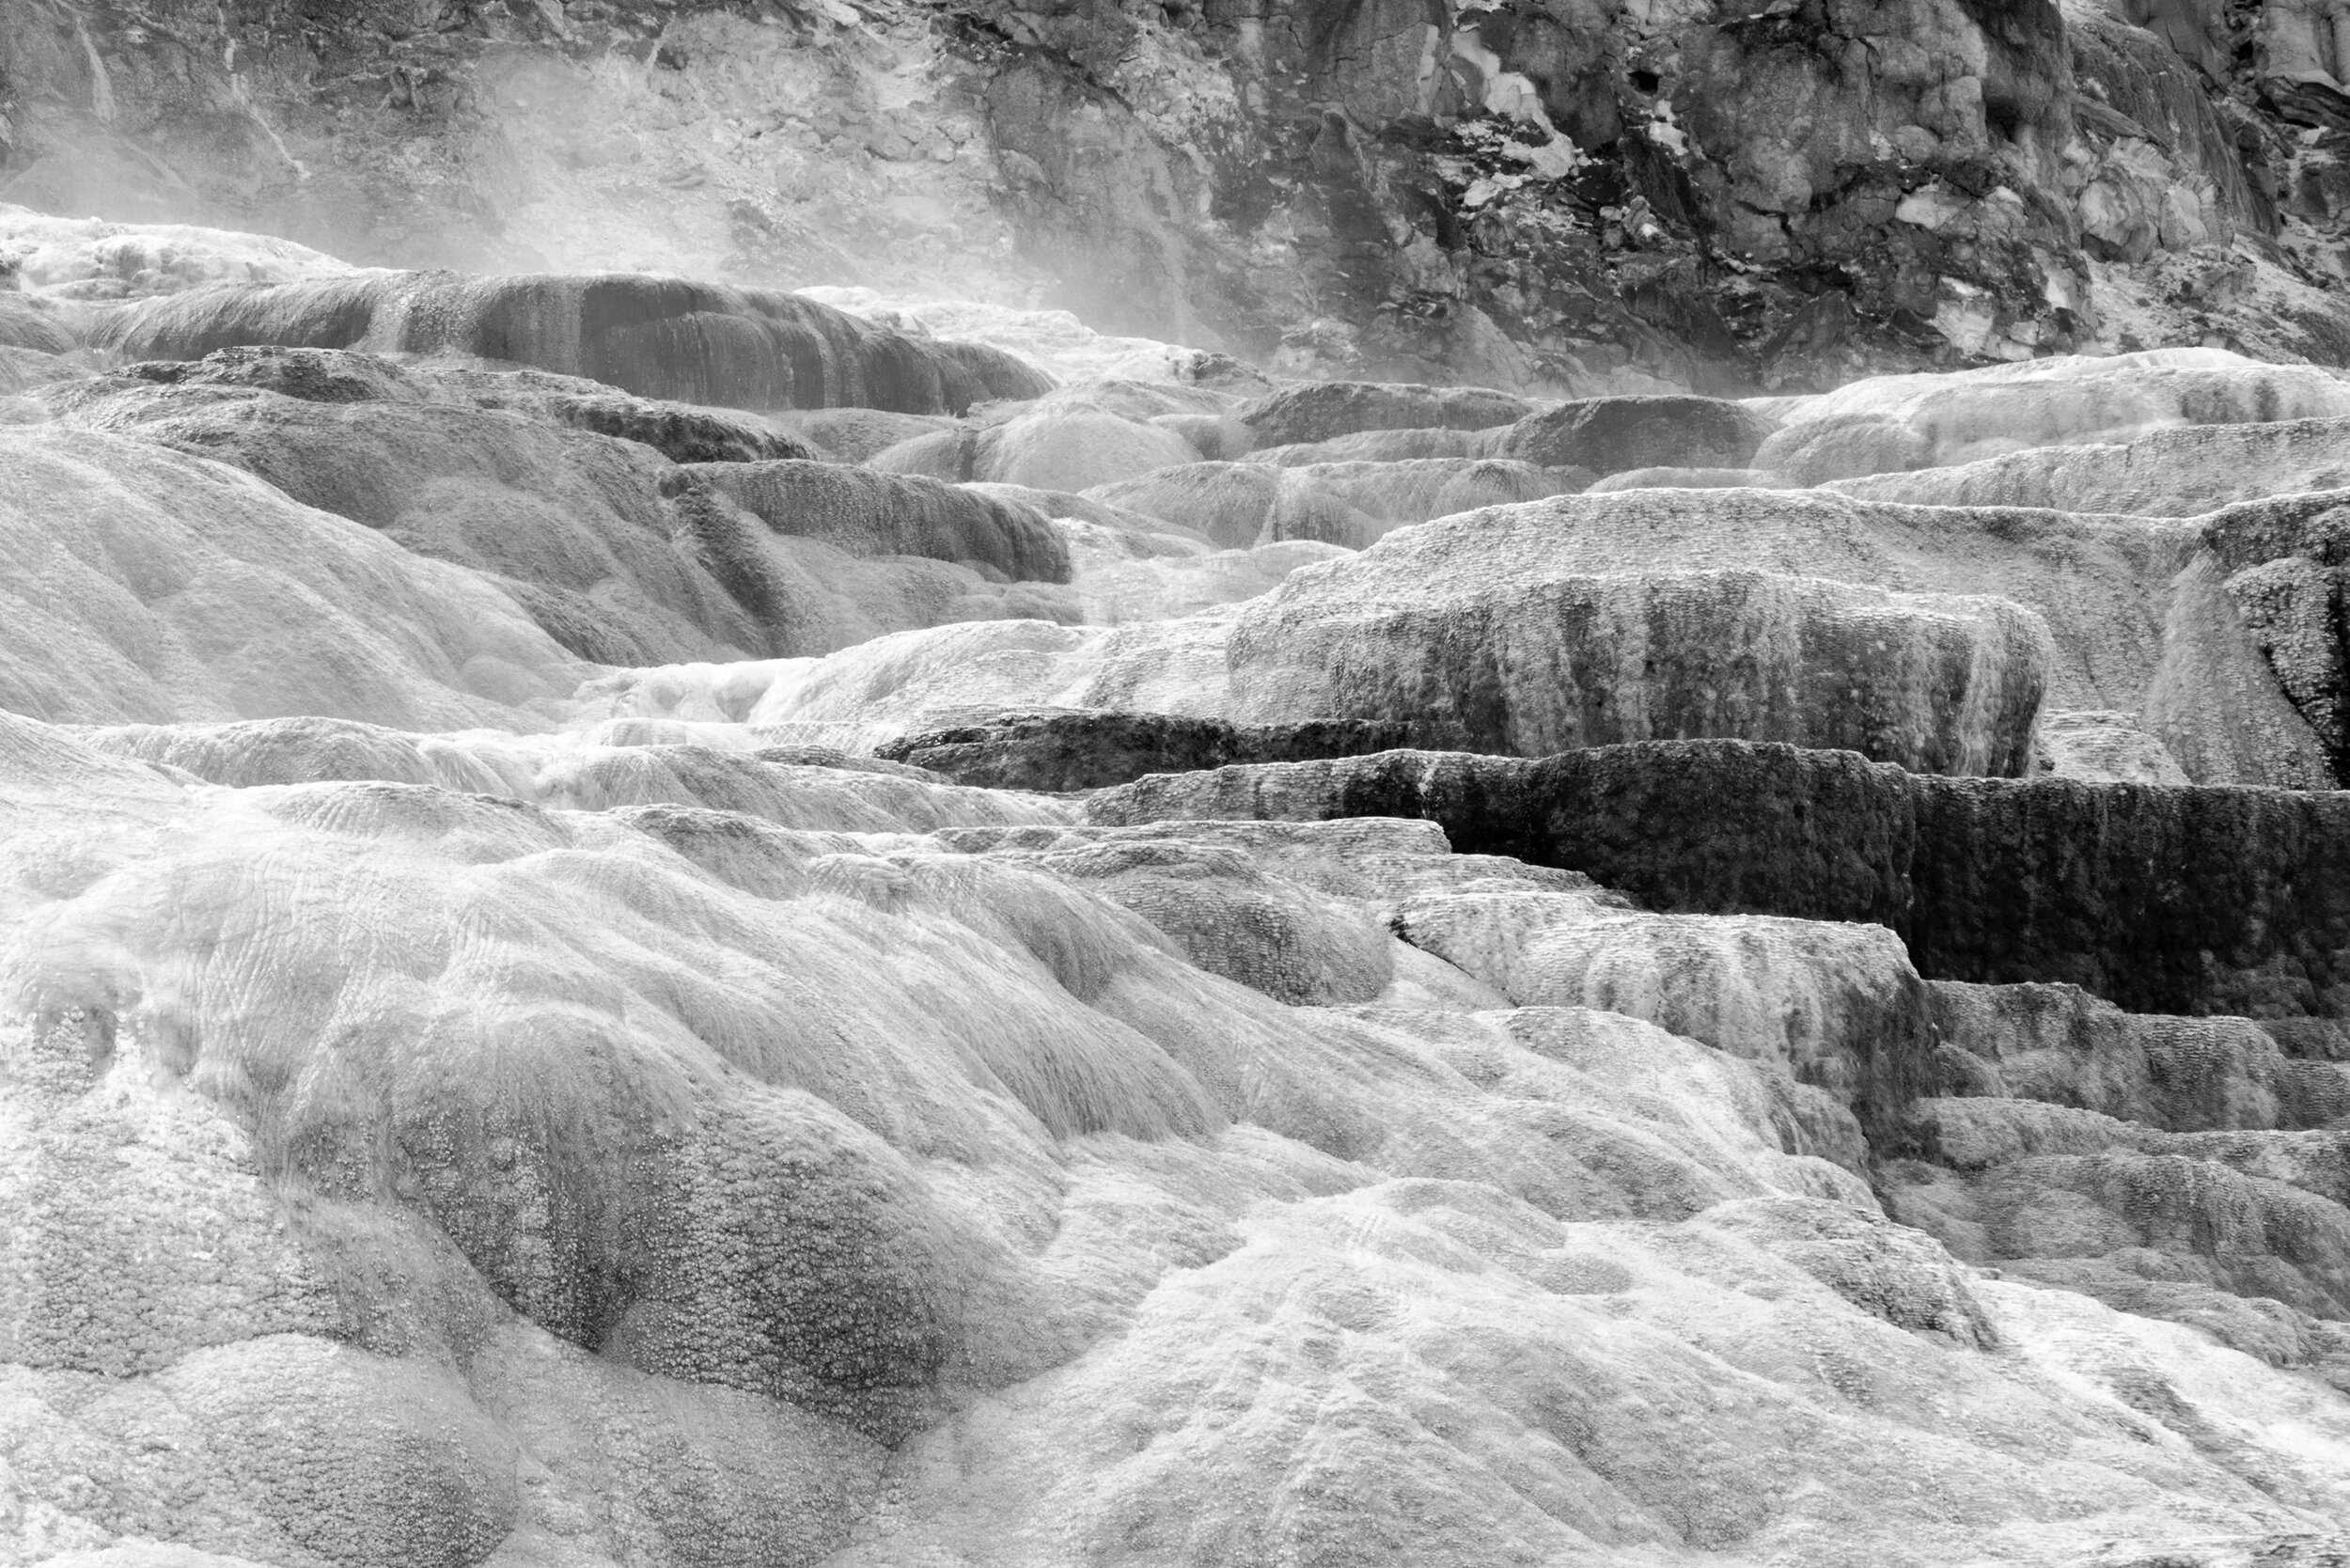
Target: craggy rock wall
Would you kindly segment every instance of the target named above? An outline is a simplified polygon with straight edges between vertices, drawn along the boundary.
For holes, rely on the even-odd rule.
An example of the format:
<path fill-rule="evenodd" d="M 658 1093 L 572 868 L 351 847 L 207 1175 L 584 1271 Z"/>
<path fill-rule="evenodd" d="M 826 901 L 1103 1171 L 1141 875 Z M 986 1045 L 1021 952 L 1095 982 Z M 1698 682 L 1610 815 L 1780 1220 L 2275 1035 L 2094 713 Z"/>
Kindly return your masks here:
<path fill-rule="evenodd" d="M 1146 777 L 1094 797 L 1094 819 L 1117 823 L 1170 818 L 1398 816 L 1436 820 L 1458 848 L 1585 872 L 1654 908 L 1880 923 L 1901 933 L 1921 975 L 1975 982 L 2070 981 L 2135 1011 L 2287 1017 L 2333 1015 L 2350 980 L 2349 796 L 2323 792 L 1932 777 L 1840 752 L 1708 740 L 1596 747 L 1536 760 L 1408 752 Z"/>
<path fill-rule="evenodd" d="M 2304 5 L 2051 4 L 2044 0 L 1123 0 L 844 5 L 840 0 L 242 0 L 233 6 L 0 0 L 0 197 L 53 212 L 263 227 L 371 264 L 724 270 L 748 283 L 838 283 L 1069 306 L 1098 327 L 1232 352 L 1290 370 L 1578 391 L 1667 384 L 1716 391 L 1817 387 L 1872 369 L 1972 363 L 2087 347 L 2224 343 L 2274 358 L 2350 359 L 2328 292 L 2344 270 L 2335 227 L 2350 197 L 2350 118 L 2331 19 Z"/>

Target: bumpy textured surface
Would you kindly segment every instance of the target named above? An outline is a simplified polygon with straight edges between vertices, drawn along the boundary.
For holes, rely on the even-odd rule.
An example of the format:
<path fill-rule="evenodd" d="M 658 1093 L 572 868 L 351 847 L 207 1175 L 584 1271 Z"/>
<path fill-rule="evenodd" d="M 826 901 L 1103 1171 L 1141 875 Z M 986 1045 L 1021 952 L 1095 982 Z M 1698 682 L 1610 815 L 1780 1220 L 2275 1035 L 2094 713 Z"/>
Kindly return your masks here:
<path fill-rule="evenodd" d="M 382 274 L 251 288 L 197 289 L 127 305 L 98 323 L 97 343 L 133 359 L 195 359 L 220 349 L 257 344 L 479 355 L 599 382 L 642 396 L 744 408 L 867 406 L 915 414 L 956 412 L 987 399 L 1033 397 L 1050 386 L 1052 379 L 1011 354 L 978 344 L 938 344 L 900 335 L 797 295 L 736 290 L 658 277 L 553 275 L 476 278 L 430 274 Z"/>
<path fill-rule="evenodd" d="M 1873 369 L 1949 368 L 2071 350 L 2228 344 L 2339 364 L 2350 351 L 2334 302 L 2349 195 L 2336 14 L 2325 0 L 1976 6 L 1939 0 L 1843 0 L 1793 7 L 1285 2 L 783 5 L 756 0 L 375 1 L 326 14 L 290 0 L 116 8 L 13 0 L 0 28 L 0 197 L 55 212 L 271 229 L 369 263 L 513 270 L 676 270 L 761 284 L 823 282 L 1032 308 L 1034 290 L 1099 328 L 1266 358 L 1324 374 L 1568 394 L 1820 388 Z M 41 274 L 118 298 L 155 275 L 223 276 L 186 248 L 119 263 L 98 235 L 51 229 L 38 238 Z M 296 248 L 212 247 L 213 256 L 281 276 L 305 264 Z M 1021 329 L 1064 345 L 1073 321 Z"/>
<path fill-rule="evenodd" d="M 278 241 L 0 215 L 13 391 L 0 417 L 0 1565 L 100 1568 L 913 1568 L 1117 1564 L 2193 1565 L 2324 1561 L 2350 1515 L 2350 729 L 2343 494 L 2325 485 L 2343 382 L 2203 347 L 1873 380 L 1768 400 L 1292 381 L 1029 309 L 829 290 L 825 306 L 698 285 L 369 274 Z M 406 114 L 494 72 L 518 97 L 550 52 L 604 86 L 713 78 L 703 41 L 746 37 L 736 77 L 889 25 L 878 8 L 738 17 L 550 4 L 369 9 L 343 37 L 404 26 Z M 1775 73 L 1820 36 L 1778 15 L 1609 24 L 1690 47 L 1630 70 L 1707 78 L 1811 127 L 1743 150 L 1738 201 L 1782 200 L 1787 245 L 1814 244 L 1845 197 L 1777 151 L 1836 143 L 1837 84 L 1797 93 Z M 2032 18 L 1910 12 L 1887 111 L 2040 136 L 2084 102 Z M 1544 103 L 1511 69 L 1585 24 L 1506 8 L 1444 22 L 1369 8 L 1328 46 L 1373 76 L 1447 37 L 1427 75 Z M 999 36 L 1004 80 L 1122 36 L 1041 12 L 961 16 L 943 48 Z M 298 340 L 132 362 L 104 345 L 206 321 Z M 763 409 L 804 331 L 821 384 L 899 407 Z M 952 397 L 953 339 L 1058 366 Z M 70 38 L 102 68 L 128 35 L 70 8 L 0 50 Z M 2109 115 L 2202 135 L 2158 71 Z M 1493 166 L 1478 211 L 1523 217 L 1545 182 Z M 1697 104 L 1641 121 L 1649 146 L 1715 133 Z M 1982 235 L 1943 188 L 1896 222 Z M 2127 250 L 2138 188 L 2079 203 Z M 1226 23 L 1145 17 L 1130 57 Z M 2122 24 L 2082 18 L 2062 34 L 2127 54 Z M 575 375 L 594 354 L 629 359 L 625 388 Z M 266 6 L 176 23 L 246 27 Z"/>
<path fill-rule="evenodd" d="M 1094 796 L 1088 810 L 1103 823 L 1233 817 L 1308 821 L 1363 814 L 1420 817 L 1439 823 L 1460 846 L 1587 872 L 1661 908 L 1873 921 L 1904 934 L 1920 972 L 1937 980 L 2075 982 L 2136 1010 L 2326 1019 L 2342 1016 L 2341 953 L 2350 949 L 2350 911 L 2334 867 L 2350 847 L 2350 798 L 2337 792 L 1931 777 L 1843 753 L 1712 741 L 1597 747 L 1537 760 L 1414 751 L 1147 777 Z"/>

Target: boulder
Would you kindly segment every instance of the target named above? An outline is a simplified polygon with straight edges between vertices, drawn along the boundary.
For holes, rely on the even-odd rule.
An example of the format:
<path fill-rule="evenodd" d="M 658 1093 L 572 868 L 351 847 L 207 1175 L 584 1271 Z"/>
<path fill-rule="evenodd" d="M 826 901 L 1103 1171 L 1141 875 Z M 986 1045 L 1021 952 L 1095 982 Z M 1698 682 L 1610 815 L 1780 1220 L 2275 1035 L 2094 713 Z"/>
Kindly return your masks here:
<path fill-rule="evenodd" d="M 1639 396 L 1579 400 L 1525 416 L 1496 441 L 1493 455 L 1555 467 L 1578 466 L 1602 476 L 1664 465 L 1704 468 L 1745 467 L 1755 460 L 1758 447 L 1778 426 L 1768 416 L 1735 401 L 1686 396 Z"/>
<path fill-rule="evenodd" d="M 2060 710 L 2044 708 L 2035 740 L 2037 771 L 2047 771 L 2090 781 L 2183 784 L 2192 781 L 2160 739 L 2141 727 L 2138 716 L 2107 710 Z"/>
<path fill-rule="evenodd" d="M 1514 394 L 1476 387 L 1448 387 L 1362 382 L 1319 382 L 1287 386 L 1247 404 L 1238 414 L 1260 447 L 1323 442 L 1365 431 L 1441 429 L 1474 431 L 1512 424 L 1531 412 L 1534 405 Z"/>

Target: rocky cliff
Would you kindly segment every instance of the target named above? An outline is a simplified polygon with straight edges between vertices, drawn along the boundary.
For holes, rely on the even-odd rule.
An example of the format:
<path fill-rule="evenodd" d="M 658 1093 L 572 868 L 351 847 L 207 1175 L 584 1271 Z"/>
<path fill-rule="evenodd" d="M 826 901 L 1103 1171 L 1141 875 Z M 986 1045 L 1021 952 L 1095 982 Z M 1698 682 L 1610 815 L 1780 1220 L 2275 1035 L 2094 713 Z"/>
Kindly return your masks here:
<path fill-rule="evenodd" d="M 1062 0 L 939 5 L 889 0 L 371 0 L 356 5 L 10 0 L 0 11 L 0 198 L 72 215 L 199 222 L 283 234 L 366 263 L 506 269 L 654 268 L 755 284 L 857 284 L 893 294 L 1070 307 L 1097 328 L 1230 353 L 1289 371 L 1553 390 L 1816 390 L 1867 370 L 1969 365 L 2058 352 L 2206 344 L 2334 364 L 2350 357 L 2338 320 L 2350 129 L 2337 13 L 2308 2 L 1911 0 L 1618 4 L 1611 0 Z M 138 288 L 134 262 L 92 286 Z"/>

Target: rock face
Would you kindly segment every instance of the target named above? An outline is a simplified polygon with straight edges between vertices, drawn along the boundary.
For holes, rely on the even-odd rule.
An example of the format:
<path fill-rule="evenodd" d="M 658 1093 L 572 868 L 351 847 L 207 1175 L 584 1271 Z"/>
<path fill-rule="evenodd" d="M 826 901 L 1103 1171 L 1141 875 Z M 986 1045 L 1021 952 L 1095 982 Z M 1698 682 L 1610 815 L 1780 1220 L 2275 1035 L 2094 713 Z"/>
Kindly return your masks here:
<path fill-rule="evenodd" d="M 2331 13 L 2304 0 L 2262 0 L 2232 11 L 2154 4 L 1982 8 L 1899 0 L 1814 15 L 1626 8 L 1134 7 L 1089 0 L 955 12 L 894 2 L 849 13 L 712 0 L 663 5 L 377 6 L 327 17 L 286 0 L 145 23 L 14 0 L 0 27 L 9 124 L 0 138 L 0 197 L 52 212 L 269 228 L 371 263 L 516 270 L 678 267 L 696 274 L 1005 297 L 1037 287 L 1099 326 L 1340 375 L 1570 393 L 1821 388 L 1868 370 L 1957 367 L 2073 350 L 2233 342 L 2268 356 L 2341 361 L 2349 347 L 2331 306 L 2345 197 Z M 151 267 L 93 268 L 90 285 L 128 292 Z"/>

